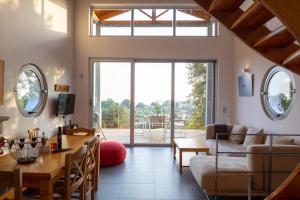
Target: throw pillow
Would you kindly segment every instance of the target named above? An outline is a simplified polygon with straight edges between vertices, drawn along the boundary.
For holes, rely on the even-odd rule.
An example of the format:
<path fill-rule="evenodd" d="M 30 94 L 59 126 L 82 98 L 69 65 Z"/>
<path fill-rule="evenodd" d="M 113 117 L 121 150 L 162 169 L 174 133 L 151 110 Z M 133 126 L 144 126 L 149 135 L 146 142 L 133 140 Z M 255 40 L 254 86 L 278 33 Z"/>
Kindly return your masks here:
<path fill-rule="evenodd" d="M 223 140 L 228 140 L 229 136 L 228 130 L 227 129 L 227 125 L 223 124 L 216 124 L 215 127 L 215 133 L 217 134 L 218 134 L 218 135 L 218 139 Z M 219 134 L 218 133 L 222 133 L 223 134 Z"/>
<path fill-rule="evenodd" d="M 291 138 L 284 136 L 273 136 L 272 141 L 272 145 L 294 145 L 294 140 L 295 139 Z M 268 135 L 266 140 L 265 145 L 270 145 L 270 135 Z"/>
<path fill-rule="evenodd" d="M 242 144 L 244 140 L 246 132 L 247 132 L 247 128 L 245 126 L 239 125 L 234 125 L 230 135 L 229 138 L 229 140 L 233 143 L 238 144 Z M 239 134 L 237 135 L 234 134 Z"/>
<path fill-rule="evenodd" d="M 243 148 L 247 148 L 248 146 L 256 144 L 262 144 L 263 142 L 263 129 L 259 129 L 249 128 L 248 129 L 246 133 L 245 139 L 243 143 Z M 252 135 L 247 135 L 250 134 Z"/>

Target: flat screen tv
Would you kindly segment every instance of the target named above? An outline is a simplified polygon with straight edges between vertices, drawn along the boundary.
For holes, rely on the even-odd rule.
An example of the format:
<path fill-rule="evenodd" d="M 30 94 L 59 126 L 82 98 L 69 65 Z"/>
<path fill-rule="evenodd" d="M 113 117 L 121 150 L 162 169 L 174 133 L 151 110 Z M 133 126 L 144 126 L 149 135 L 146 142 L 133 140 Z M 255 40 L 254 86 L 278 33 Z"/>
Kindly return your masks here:
<path fill-rule="evenodd" d="M 60 93 L 58 98 L 57 115 L 58 116 L 60 116 L 69 115 L 74 113 L 75 103 L 75 94 L 68 94 Z"/>

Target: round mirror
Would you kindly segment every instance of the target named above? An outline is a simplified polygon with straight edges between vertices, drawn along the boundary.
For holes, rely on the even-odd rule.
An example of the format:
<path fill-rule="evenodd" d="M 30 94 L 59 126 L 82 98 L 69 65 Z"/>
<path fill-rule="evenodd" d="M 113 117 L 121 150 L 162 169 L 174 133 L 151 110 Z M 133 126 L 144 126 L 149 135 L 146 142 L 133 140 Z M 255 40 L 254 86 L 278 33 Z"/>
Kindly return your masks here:
<path fill-rule="evenodd" d="M 285 69 L 281 67 L 275 66 L 266 74 L 265 78 L 263 83 L 261 96 L 264 109 L 266 113 L 270 118 L 274 120 L 283 119 L 288 116 L 288 114 L 291 110 L 294 97 L 294 93 L 296 92 L 295 87 L 295 83 L 293 78 L 291 74 Z"/>
<path fill-rule="evenodd" d="M 36 117 L 40 115 L 44 108 L 47 100 L 47 87 L 46 80 L 42 72 L 39 67 L 33 64 L 27 64 L 22 67 L 17 78 L 15 89 L 15 96 L 17 105 L 22 115 L 26 117 Z"/>

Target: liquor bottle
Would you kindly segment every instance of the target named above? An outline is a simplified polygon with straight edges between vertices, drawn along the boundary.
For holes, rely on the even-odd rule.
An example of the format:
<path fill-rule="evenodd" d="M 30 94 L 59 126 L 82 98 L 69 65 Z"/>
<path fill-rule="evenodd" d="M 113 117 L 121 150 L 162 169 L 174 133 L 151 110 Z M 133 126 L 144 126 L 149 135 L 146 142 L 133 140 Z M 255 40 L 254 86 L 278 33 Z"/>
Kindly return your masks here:
<path fill-rule="evenodd" d="M 60 151 L 62 150 L 62 128 L 60 127 L 58 127 L 57 140 L 57 150 Z"/>

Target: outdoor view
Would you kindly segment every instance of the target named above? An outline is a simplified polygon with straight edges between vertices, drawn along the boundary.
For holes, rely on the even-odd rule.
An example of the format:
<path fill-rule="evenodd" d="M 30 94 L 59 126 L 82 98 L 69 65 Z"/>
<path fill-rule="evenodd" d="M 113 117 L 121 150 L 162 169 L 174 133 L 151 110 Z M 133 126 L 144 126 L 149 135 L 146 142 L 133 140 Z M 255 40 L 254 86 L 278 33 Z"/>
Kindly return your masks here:
<path fill-rule="evenodd" d="M 171 129 L 172 119 L 171 115 L 172 83 L 172 62 L 163 63 L 153 62 L 150 63 L 138 62 L 134 64 L 135 70 L 134 94 L 135 98 L 134 111 L 130 110 L 131 80 L 131 62 L 96 62 L 94 66 L 94 127 L 97 128 L 101 127 L 107 139 L 117 140 L 126 144 L 130 143 L 130 113 L 134 112 L 134 142 L 143 144 L 147 143 L 154 144 L 170 144 L 171 140 Z M 174 101 L 174 137 L 198 137 L 203 131 L 205 127 L 206 109 L 206 95 L 207 63 L 174 63 Z"/>

